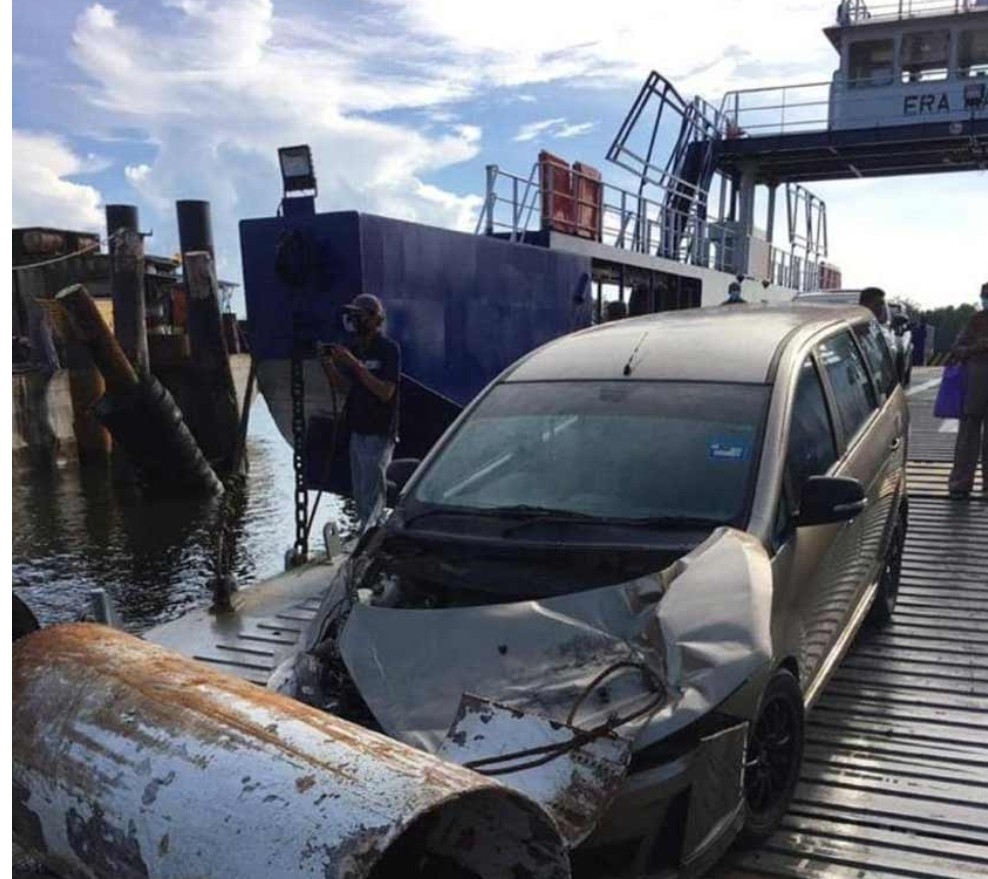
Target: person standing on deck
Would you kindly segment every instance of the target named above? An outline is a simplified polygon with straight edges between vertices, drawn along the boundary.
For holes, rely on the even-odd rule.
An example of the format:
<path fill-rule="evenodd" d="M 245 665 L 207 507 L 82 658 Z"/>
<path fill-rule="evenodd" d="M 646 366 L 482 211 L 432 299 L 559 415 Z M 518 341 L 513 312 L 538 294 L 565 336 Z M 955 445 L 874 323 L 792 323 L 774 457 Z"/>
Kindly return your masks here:
<path fill-rule="evenodd" d="M 887 325 L 888 321 L 887 307 L 885 302 L 886 294 L 881 288 L 873 287 L 868 287 L 861 291 L 859 298 L 859 305 L 869 309 L 873 313 L 880 324 Z"/>
<path fill-rule="evenodd" d="M 735 281 L 731 282 L 728 288 L 728 298 L 721 303 L 721 305 L 747 304 L 747 300 L 742 297 L 742 288 L 741 283 L 744 279 L 744 275 L 738 275 Z"/>
<path fill-rule="evenodd" d="M 385 504 L 386 474 L 397 438 L 398 420 L 398 389 L 401 370 L 401 354 L 399 346 L 384 334 L 385 309 L 380 300 L 371 294 L 359 294 L 344 309 L 343 327 L 354 340 L 346 345 L 331 345 L 321 361 L 328 380 L 336 389 L 348 388 L 345 421 L 350 436 L 349 451 L 353 492 L 360 526 L 370 524 Z"/>
<path fill-rule="evenodd" d="M 966 386 L 963 416 L 960 421 L 954 456 L 954 464 L 949 481 L 949 492 L 952 499 L 967 499 L 973 489 L 979 457 L 982 469 L 981 493 L 988 495 L 988 282 L 981 287 L 981 311 L 973 315 L 956 340 L 950 355 L 951 361 L 963 363 L 966 374 Z"/>

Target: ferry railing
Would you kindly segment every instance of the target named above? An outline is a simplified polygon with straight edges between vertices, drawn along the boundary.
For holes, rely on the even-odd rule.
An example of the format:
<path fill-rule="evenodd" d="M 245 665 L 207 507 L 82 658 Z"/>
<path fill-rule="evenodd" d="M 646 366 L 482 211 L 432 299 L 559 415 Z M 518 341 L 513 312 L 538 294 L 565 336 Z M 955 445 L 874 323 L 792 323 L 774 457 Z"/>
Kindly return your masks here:
<path fill-rule="evenodd" d="M 984 0 L 885 0 L 885 2 L 871 3 L 866 0 L 845 0 L 838 7 L 837 23 L 843 26 L 863 23 L 870 21 L 885 21 L 904 20 L 914 18 L 960 14 L 988 10 L 988 2 Z"/>
<path fill-rule="evenodd" d="M 797 290 L 812 290 L 818 287 L 818 263 L 815 258 L 800 256 L 798 247 L 787 250 L 769 245 L 760 238 L 743 239 L 738 222 L 710 220 L 701 215 L 673 210 L 664 204 L 598 179 L 572 171 L 572 180 L 596 184 L 599 199 L 543 192 L 537 164 L 528 176 L 514 175 L 493 164 L 487 167 L 487 190 L 476 226 L 477 234 L 497 235 L 515 243 L 523 242 L 539 232 L 559 231 L 622 250 L 662 257 L 677 262 L 730 273 L 748 274 L 745 263 L 754 246 L 766 255 L 757 279 Z M 552 197 L 565 199 L 573 222 L 561 224 L 554 220 Z M 579 222 L 580 216 L 593 219 L 593 224 Z M 571 190 L 577 194 L 583 189 L 575 184 Z"/>
<path fill-rule="evenodd" d="M 935 84 L 962 79 L 966 82 L 970 77 L 951 77 L 942 71 L 929 78 L 909 81 L 890 67 L 868 78 L 850 79 L 835 75 L 835 80 L 737 90 L 726 93 L 721 103 L 721 112 L 727 121 L 727 139 L 829 130 L 837 123 L 841 129 L 865 128 L 904 121 L 901 104 L 884 100 L 890 88 L 901 86 L 904 96 L 919 83 Z"/>

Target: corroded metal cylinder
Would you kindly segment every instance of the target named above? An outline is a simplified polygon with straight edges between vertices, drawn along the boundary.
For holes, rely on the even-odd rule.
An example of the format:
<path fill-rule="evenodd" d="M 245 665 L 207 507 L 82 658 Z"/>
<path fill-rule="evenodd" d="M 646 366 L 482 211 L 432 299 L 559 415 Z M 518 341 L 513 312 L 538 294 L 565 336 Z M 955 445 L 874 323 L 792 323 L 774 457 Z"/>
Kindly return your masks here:
<path fill-rule="evenodd" d="M 205 876 L 377 879 L 436 876 L 482 879 L 563 879 L 569 875 L 568 861 L 555 825 L 537 805 L 494 781 L 238 679 L 212 671 L 178 655 L 111 629 L 89 623 L 46 629 L 18 640 L 13 647 L 13 718 L 14 834 L 19 844 L 41 855 L 58 872 L 72 876 L 158 879 Z"/>

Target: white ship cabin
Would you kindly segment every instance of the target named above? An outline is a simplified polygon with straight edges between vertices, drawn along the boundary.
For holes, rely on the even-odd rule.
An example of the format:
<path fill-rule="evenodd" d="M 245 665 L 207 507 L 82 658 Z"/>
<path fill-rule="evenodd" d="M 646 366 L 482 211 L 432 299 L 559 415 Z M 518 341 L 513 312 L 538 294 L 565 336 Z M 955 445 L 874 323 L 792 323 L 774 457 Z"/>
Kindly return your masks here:
<path fill-rule="evenodd" d="M 841 57 L 830 88 L 830 128 L 840 130 L 934 122 L 951 122 L 988 117 L 988 0 L 895 0 L 872 4 L 861 0 L 844 0 L 838 7 L 836 24 L 824 30 Z"/>

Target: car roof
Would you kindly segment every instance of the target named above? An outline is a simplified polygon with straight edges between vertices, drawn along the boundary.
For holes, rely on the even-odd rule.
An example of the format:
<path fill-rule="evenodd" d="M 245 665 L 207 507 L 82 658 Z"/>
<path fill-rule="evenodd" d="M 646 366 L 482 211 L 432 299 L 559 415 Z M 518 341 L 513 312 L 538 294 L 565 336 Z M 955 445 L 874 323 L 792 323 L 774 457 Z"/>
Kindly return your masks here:
<path fill-rule="evenodd" d="M 797 344 L 825 329 L 850 322 L 865 322 L 871 318 L 870 311 L 857 307 L 839 309 L 806 305 L 775 306 L 733 305 L 680 310 L 620 320 L 557 339 L 525 358 L 503 379 L 508 382 L 619 379 L 626 376 L 640 380 L 670 380 L 757 383 L 771 382 L 778 356 L 786 344 Z"/>

